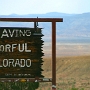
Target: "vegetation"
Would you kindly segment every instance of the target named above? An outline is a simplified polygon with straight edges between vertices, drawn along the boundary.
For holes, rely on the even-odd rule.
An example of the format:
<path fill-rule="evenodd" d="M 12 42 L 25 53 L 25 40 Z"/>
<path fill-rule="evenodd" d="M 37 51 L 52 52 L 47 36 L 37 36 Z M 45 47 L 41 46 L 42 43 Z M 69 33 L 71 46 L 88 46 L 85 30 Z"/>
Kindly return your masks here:
<path fill-rule="evenodd" d="M 56 84 L 57 90 L 90 90 L 90 55 L 86 55 L 88 56 L 78 56 L 62 57 L 57 57 L 56 72 Z M 42 67 L 44 71 L 43 70 L 43 75 L 46 77 L 51 78 L 51 74 L 52 75 L 50 64 L 51 66 L 51 59 L 47 57 L 47 59 L 45 56 L 44 61 L 44 65 Z M 46 83 L 40 83 L 40 87 L 36 90 L 50 90 L 48 89 L 52 90 L 51 89 L 52 84 L 50 83 L 44 82 Z"/>
<path fill-rule="evenodd" d="M 0 90 L 34 90 L 38 88 L 39 87 L 39 83 L 37 82 L 33 82 L 35 83 L 31 82 L 33 83 L 29 82 L 0 82 Z"/>

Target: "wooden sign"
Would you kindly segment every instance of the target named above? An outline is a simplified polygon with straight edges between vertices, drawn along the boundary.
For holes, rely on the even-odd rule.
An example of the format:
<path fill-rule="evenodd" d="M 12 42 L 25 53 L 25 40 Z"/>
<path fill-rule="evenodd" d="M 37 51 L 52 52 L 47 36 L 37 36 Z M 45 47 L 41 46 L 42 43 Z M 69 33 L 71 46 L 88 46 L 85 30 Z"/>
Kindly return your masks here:
<path fill-rule="evenodd" d="M 41 29 L 43 28 L 28 28 L 12 27 L 0 27 L 0 78 L 31 78 L 38 77 L 42 77 L 44 76 L 40 73 L 43 71 L 41 67 L 42 65 L 42 57 L 44 54 L 42 52 L 42 46 L 44 41 L 42 40 L 41 40 L 43 35 Z"/>

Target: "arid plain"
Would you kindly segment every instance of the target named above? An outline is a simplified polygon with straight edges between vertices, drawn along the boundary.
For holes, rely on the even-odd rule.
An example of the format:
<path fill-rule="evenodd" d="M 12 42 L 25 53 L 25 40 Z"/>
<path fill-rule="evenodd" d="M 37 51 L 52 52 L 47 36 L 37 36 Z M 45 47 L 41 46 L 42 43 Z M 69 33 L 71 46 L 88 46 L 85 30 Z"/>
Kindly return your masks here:
<path fill-rule="evenodd" d="M 90 45 L 88 44 L 63 44 L 65 45 L 57 43 L 56 48 L 57 46 L 56 51 L 56 57 L 57 55 L 56 62 L 56 76 L 57 82 L 56 80 L 57 86 L 57 90 L 69 90 L 73 87 L 78 88 L 80 90 L 90 90 Z M 52 50 L 51 43 L 47 44 L 43 46 L 43 51 L 45 54 L 45 56 L 43 58 L 43 65 L 42 67 L 44 71 L 43 72 L 43 76 L 44 74 L 45 78 L 51 78 L 52 76 L 52 67 L 51 69 L 52 61 L 51 54 Z M 45 83 L 47 82 L 43 83 L 44 82 L 40 83 L 40 87 L 36 90 L 51 90 L 51 88 L 52 84 L 50 83 Z"/>

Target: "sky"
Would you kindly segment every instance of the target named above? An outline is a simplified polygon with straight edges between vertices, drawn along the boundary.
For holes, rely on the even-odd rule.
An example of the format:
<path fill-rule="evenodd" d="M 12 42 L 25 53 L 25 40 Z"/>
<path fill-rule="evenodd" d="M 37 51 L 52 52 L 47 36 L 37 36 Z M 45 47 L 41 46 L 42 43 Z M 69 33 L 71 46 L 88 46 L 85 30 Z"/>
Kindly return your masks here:
<path fill-rule="evenodd" d="M 0 0 L 0 15 L 4 15 L 15 14 L 23 15 L 28 14 L 44 14 L 50 12 L 58 12 L 62 13 L 75 14 L 79 14 L 83 13 L 90 12 L 90 0 Z"/>

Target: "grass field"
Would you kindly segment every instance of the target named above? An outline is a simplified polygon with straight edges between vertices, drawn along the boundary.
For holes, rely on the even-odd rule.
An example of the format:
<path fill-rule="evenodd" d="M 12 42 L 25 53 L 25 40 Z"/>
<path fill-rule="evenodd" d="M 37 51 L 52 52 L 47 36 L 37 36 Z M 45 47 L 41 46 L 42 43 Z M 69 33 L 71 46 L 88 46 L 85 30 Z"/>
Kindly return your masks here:
<path fill-rule="evenodd" d="M 57 48 L 57 54 L 56 69 L 56 76 L 57 90 L 90 90 L 90 48 L 89 50 L 90 46 L 88 45 L 70 45 L 72 46 L 68 45 L 58 45 Z M 50 67 L 52 63 L 51 62 L 51 51 L 50 47 L 46 46 L 44 47 L 45 57 L 43 58 L 44 62 L 42 68 L 44 69 L 43 74 L 46 78 L 51 78 L 52 72 L 52 68 Z M 47 82 L 43 83 L 44 82 L 40 83 L 40 87 L 36 90 L 51 90 L 51 88 L 52 84 L 50 83 L 45 83 Z"/>
<path fill-rule="evenodd" d="M 73 87 L 81 89 L 84 88 L 86 90 L 90 90 L 90 56 L 74 56 L 72 57 L 57 57 L 56 72 L 57 86 L 57 90 L 61 90 L 59 89 L 66 90 L 71 90 L 69 89 Z M 42 68 L 44 69 L 43 75 L 47 78 L 51 78 L 51 72 L 52 74 L 51 70 L 51 66 L 50 68 L 51 64 L 51 59 L 49 58 L 44 58 L 44 64 Z M 47 89 L 51 88 L 51 83 L 40 83 L 40 88 L 37 90 L 49 90 Z"/>

